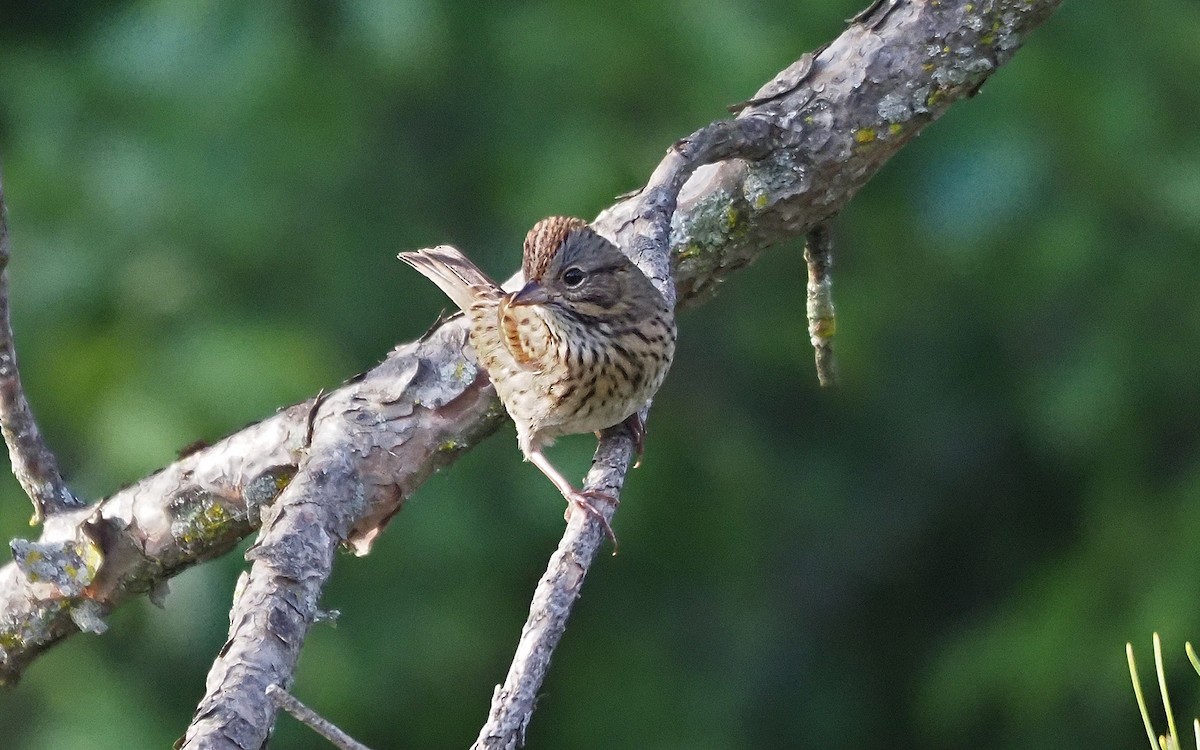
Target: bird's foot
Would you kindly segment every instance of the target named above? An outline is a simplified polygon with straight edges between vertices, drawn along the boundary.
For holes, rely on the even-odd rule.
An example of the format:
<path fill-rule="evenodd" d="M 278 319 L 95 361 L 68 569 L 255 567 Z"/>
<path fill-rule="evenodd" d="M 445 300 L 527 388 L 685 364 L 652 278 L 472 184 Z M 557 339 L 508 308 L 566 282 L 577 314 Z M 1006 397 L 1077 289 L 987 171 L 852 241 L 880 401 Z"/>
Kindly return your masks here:
<path fill-rule="evenodd" d="M 594 500 L 605 501 L 619 506 L 618 499 L 606 493 L 590 490 L 573 490 L 567 497 L 568 502 L 576 506 L 599 521 L 605 534 L 613 546 L 613 556 L 617 555 L 619 548 L 618 540 L 609 521 L 592 502 Z"/>
<path fill-rule="evenodd" d="M 635 412 L 627 418 L 623 423 L 630 435 L 635 451 L 635 461 L 632 468 L 637 468 L 641 465 L 644 452 L 644 447 L 646 431 L 644 422 L 639 412 Z"/>
<path fill-rule="evenodd" d="M 646 435 L 645 425 L 639 413 L 636 412 L 627 418 L 621 423 L 627 430 L 633 444 L 635 455 L 634 468 L 640 467 L 644 451 L 645 433 Z M 602 431 L 598 430 L 594 433 L 598 440 L 602 439 Z"/>
<path fill-rule="evenodd" d="M 593 516 L 599 520 L 607 537 L 612 541 L 614 549 L 613 554 L 616 555 L 618 547 L 617 539 L 609 521 L 593 504 L 592 500 L 604 500 L 615 507 L 619 505 L 619 499 L 609 494 L 593 490 L 576 490 L 569 481 L 549 463 L 540 450 L 529 450 L 525 457 L 541 470 L 551 481 L 567 501 L 569 505 L 575 505 L 588 514 Z"/>

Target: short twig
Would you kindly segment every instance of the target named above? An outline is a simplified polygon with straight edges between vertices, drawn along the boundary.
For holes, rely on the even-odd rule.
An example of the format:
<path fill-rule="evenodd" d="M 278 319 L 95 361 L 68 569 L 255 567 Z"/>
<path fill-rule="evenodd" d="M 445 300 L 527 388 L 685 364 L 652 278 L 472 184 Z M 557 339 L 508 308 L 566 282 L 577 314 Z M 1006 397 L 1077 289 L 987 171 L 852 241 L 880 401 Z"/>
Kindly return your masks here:
<path fill-rule="evenodd" d="M 266 695 L 279 707 L 323 737 L 340 750 L 371 750 L 368 746 L 358 742 L 331 722 L 321 716 L 301 702 L 278 684 L 272 684 L 266 688 Z"/>
<path fill-rule="evenodd" d="M 832 263 L 832 245 L 828 224 L 821 224 L 812 228 L 807 235 L 804 256 L 807 266 L 807 299 L 806 310 L 811 343 L 814 349 L 817 374 L 820 385 L 826 387 L 835 385 L 837 380 L 837 368 L 831 341 L 836 331 L 836 321 L 832 295 L 832 279 L 830 271 Z"/>
<path fill-rule="evenodd" d="M 8 446 L 13 473 L 33 503 L 32 526 L 42 522 L 47 515 L 78 507 L 82 504 L 67 488 L 61 476 L 56 459 L 43 440 L 23 390 L 19 374 L 10 321 L 7 274 L 10 251 L 7 210 L 4 200 L 2 180 L 0 182 L 0 429 Z"/>

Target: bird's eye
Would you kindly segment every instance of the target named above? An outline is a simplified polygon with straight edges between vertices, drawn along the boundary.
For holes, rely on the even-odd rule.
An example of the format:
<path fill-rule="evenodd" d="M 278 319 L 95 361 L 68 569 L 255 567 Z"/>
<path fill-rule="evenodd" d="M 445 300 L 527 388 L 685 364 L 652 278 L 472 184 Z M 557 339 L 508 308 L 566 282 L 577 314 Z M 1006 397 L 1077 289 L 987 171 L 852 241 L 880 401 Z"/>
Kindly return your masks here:
<path fill-rule="evenodd" d="M 572 267 L 565 270 L 562 275 L 562 280 L 568 287 L 573 288 L 580 286 L 583 282 L 585 278 L 584 272 L 580 269 L 576 267 Z"/>

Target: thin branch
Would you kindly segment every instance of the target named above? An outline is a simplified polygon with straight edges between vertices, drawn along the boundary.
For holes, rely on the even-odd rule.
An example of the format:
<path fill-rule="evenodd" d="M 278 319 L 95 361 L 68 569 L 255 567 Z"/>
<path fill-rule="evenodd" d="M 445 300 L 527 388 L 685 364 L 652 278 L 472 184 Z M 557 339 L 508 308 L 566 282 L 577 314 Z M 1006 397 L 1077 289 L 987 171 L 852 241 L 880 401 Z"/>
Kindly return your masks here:
<path fill-rule="evenodd" d="M 563 536 L 535 590 L 530 610 L 504 683 L 495 688 L 488 718 L 472 748 L 476 750 L 523 747 L 527 728 L 552 657 L 603 537 L 601 521 L 585 513 L 573 512 Z M 762 116 L 714 123 L 673 145 L 640 194 L 627 251 L 639 264 L 671 304 L 676 297 L 670 272 L 669 249 L 670 226 L 680 190 L 690 175 L 702 165 L 731 157 L 759 158 L 777 146 L 778 127 Z M 635 445 L 623 428 L 605 431 L 584 484 L 584 489 L 617 499 L 630 465 Z M 602 501 L 597 509 L 611 522 L 616 506 Z"/>
<path fill-rule="evenodd" d="M 45 443 L 35 421 L 20 380 L 11 326 L 7 269 L 10 258 L 10 238 L 2 179 L 0 175 L 0 430 L 9 449 L 12 471 L 33 504 L 32 526 L 41 523 L 46 516 L 78 507 L 82 504 L 67 488 L 61 476 L 56 458 Z"/>
<path fill-rule="evenodd" d="M 358 742 L 331 722 L 321 716 L 293 696 L 279 685 L 274 684 L 267 687 L 267 696 L 279 707 L 323 737 L 340 750 L 371 750 L 368 746 Z"/>
<path fill-rule="evenodd" d="M 680 306 L 704 303 L 731 273 L 753 261 L 768 247 L 798 237 L 836 213 L 895 153 L 952 105 L 970 95 L 999 66 L 1008 61 L 1026 36 L 1058 7 L 1062 0 L 946 0 L 893 4 L 875 29 L 854 25 L 818 54 L 801 77 L 795 65 L 764 87 L 742 111 L 742 117 L 765 116 L 791 130 L 778 148 L 755 162 L 734 159 L 699 168 L 681 190 L 671 226 L 671 267 Z M 35 581 L 11 563 L 0 569 L 0 682 L 12 681 L 42 650 L 79 630 L 72 611 L 106 612 L 135 596 L 152 591 L 184 568 L 225 552 L 260 524 L 260 510 L 275 499 L 298 468 L 311 399 L 183 459 L 92 507 L 60 514 L 44 527 L 39 544 L 75 544 L 87 528 L 102 548 L 103 563 L 77 594 Z M 320 414 L 338 415 L 347 439 L 363 446 L 355 458 L 363 479 L 365 509 L 349 533 L 351 543 L 360 555 L 423 480 L 495 430 L 504 415 L 491 387 L 463 351 L 465 336 L 460 319 L 442 323 L 417 341 L 401 346 L 360 382 L 334 390 Z M 638 250 L 631 241 L 640 204 L 636 198 L 621 201 L 603 212 L 592 225 L 636 258 Z M 354 401 L 336 398 L 353 390 Z"/>
<path fill-rule="evenodd" d="M 487 720 L 473 746 L 473 750 L 520 747 L 524 745 L 525 733 L 552 655 L 564 631 L 573 605 L 580 593 L 585 576 L 605 537 L 597 521 L 586 513 L 572 512 L 562 538 L 535 590 L 527 620 L 522 630 L 515 654 L 504 683 L 495 687 Z M 610 430 L 601 441 L 584 484 L 586 489 L 597 490 L 613 497 L 618 496 L 631 460 L 633 449 L 632 442 L 624 430 Z M 597 509 L 611 519 L 613 507 L 606 503 Z"/>

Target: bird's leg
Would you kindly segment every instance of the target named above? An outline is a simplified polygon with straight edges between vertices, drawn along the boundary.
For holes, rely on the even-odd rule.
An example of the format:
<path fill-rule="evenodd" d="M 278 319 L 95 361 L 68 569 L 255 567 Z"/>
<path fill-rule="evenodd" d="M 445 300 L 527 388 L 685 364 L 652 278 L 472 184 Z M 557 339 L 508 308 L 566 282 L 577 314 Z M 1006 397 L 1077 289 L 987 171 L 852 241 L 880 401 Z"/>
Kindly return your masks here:
<path fill-rule="evenodd" d="M 532 463 L 548 478 L 568 501 L 599 520 L 607 537 L 612 541 L 614 549 L 613 554 L 617 554 L 618 546 L 617 539 L 609 521 L 593 504 L 591 500 L 605 500 L 619 506 L 619 500 L 605 493 L 594 491 L 583 491 L 575 489 L 571 484 L 548 460 L 538 449 L 528 452 L 527 458 Z"/>

